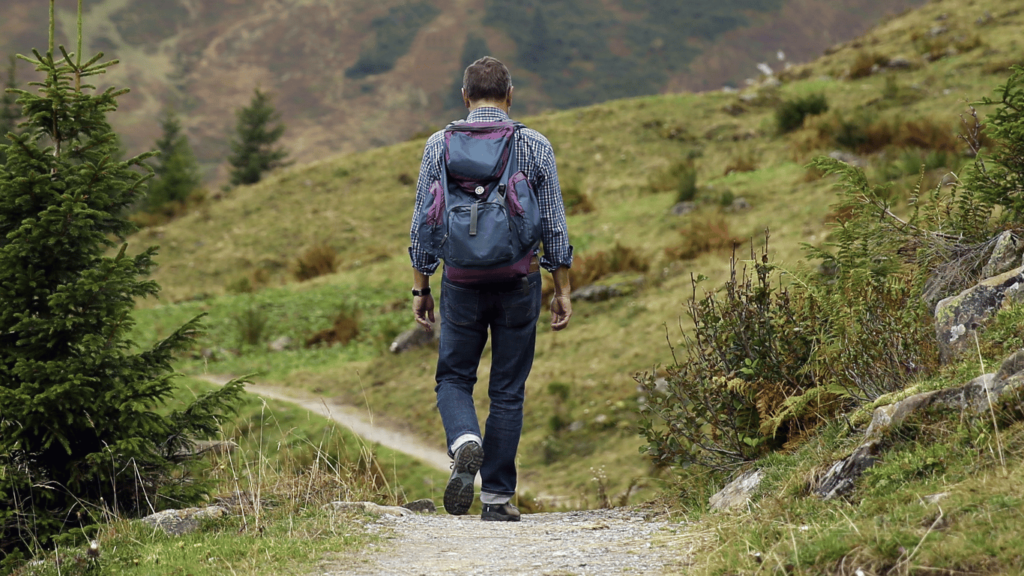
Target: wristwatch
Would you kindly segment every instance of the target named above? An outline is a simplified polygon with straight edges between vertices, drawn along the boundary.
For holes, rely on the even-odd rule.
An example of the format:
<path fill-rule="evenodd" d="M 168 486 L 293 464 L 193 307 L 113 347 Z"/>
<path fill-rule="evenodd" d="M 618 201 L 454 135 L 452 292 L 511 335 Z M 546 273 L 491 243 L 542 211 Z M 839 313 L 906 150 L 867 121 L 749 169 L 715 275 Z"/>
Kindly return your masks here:
<path fill-rule="evenodd" d="M 430 295 L 431 291 L 429 286 L 419 289 L 413 288 L 411 292 L 413 296 L 426 296 Z"/>

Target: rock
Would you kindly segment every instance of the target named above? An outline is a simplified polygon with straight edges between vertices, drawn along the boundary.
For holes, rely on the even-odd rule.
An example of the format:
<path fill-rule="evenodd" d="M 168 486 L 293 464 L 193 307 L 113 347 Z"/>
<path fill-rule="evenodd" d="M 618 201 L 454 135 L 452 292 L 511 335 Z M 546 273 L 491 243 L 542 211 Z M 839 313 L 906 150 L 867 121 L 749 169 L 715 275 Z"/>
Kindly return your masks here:
<path fill-rule="evenodd" d="M 913 64 L 911 60 L 905 57 L 901 56 L 897 56 L 889 60 L 886 65 L 887 69 L 898 70 L 908 70 L 913 68 Z"/>
<path fill-rule="evenodd" d="M 406 508 L 398 506 L 384 506 L 369 502 L 346 502 L 336 501 L 325 505 L 324 508 L 332 508 L 335 512 L 350 511 L 363 512 L 378 515 L 405 516 L 412 516 L 414 512 Z"/>
<path fill-rule="evenodd" d="M 948 27 L 939 25 L 941 26 L 936 26 L 932 27 L 929 31 L 929 36 L 933 37 L 933 38 L 944 34 L 948 32 Z"/>
<path fill-rule="evenodd" d="M 854 154 L 838 150 L 829 153 L 829 157 L 840 161 L 855 167 L 860 167 L 862 168 L 866 166 L 864 160 Z"/>
<path fill-rule="evenodd" d="M 1024 350 L 1019 350 L 1003 361 L 994 378 L 997 382 L 1006 380 L 1024 371 Z"/>
<path fill-rule="evenodd" d="M 837 462 L 816 482 L 812 482 L 812 492 L 826 500 L 847 494 L 853 490 L 856 479 L 860 477 L 864 471 L 873 466 L 876 461 L 881 450 L 881 442 L 877 440 L 872 440 L 860 446 L 848 457 Z"/>
<path fill-rule="evenodd" d="M 421 326 L 417 324 L 416 326 L 407 330 L 395 338 L 389 348 L 391 352 L 397 354 L 425 346 L 439 340 L 440 334 L 439 324 L 434 324 L 433 329 L 429 333 Z"/>
<path fill-rule="evenodd" d="M 891 405 L 879 407 L 874 411 L 871 423 L 865 433 L 865 441 L 848 457 L 837 462 L 819 478 L 811 480 L 812 492 L 826 500 L 844 495 L 852 491 L 856 480 L 878 460 L 884 433 L 897 428 L 913 416 L 929 409 L 943 409 L 970 417 L 988 419 L 993 412 L 1012 415 L 1016 420 L 1024 416 L 1024 350 L 1020 350 L 1006 359 L 997 373 L 983 375 L 962 386 L 917 394 Z"/>
<path fill-rule="evenodd" d="M 727 210 L 733 212 L 739 212 L 748 210 L 752 207 L 744 197 L 735 198 Z"/>
<path fill-rule="evenodd" d="M 585 427 L 585 423 L 582 421 L 575 421 L 570 424 L 568 428 L 569 432 L 577 432 L 581 430 Z"/>
<path fill-rule="evenodd" d="M 281 352 L 286 350 L 292 346 L 293 342 L 292 338 L 287 336 L 283 336 L 276 339 L 268 344 L 268 349 L 273 352 Z"/>
<path fill-rule="evenodd" d="M 695 202 L 689 201 L 684 202 L 680 202 L 674 205 L 671 209 L 671 213 L 676 216 L 682 216 L 690 213 L 696 210 L 697 206 Z"/>
<path fill-rule="evenodd" d="M 758 488 L 764 473 L 760 470 L 751 470 L 739 476 L 710 498 L 709 503 L 711 511 L 721 511 L 728 510 L 745 505 L 749 500 L 754 491 Z"/>
<path fill-rule="evenodd" d="M 142 519 L 142 522 L 154 528 L 162 530 L 169 535 L 179 536 L 191 533 L 199 528 L 201 520 L 209 518 L 213 519 L 223 517 L 229 513 L 225 508 L 218 506 L 212 506 L 204 508 L 192 508 L 177 510 L 167 510 L 153 514 Z"/>
<path fill-rule="evenodd" d="M 923 496 L 921 499 L 930 504 L 936 504 L 948 497 L 950 494 L 947 492 L 944 492 L 935 494 Z"/>
<path fill-rule="evenodd" d="M 578 289 L 569 294 L 572 301 L 600 302 L 633 293 L 637 288 L 643 285 L 644 281 L 644 277 L 639 277 L 630 282 L 621 282 L 606 284 L 592 284 Z"/>
<path fill-rule="evenodd" d="M 983 281 L 977 285 L 958 294 L 940 301 L 935 308 L 936 330 L 941 361 L 946 364 L 974 347 L 974 336 L 976 329 L 982 325 L 1004 306 L 1017 301 L 1022 297 L 1021 288 L 1024 284 L 1024 266 Z"/>
<path fill-rule="evenodd" d="M 180 450 L 174 455 L 174 460 L 183 460 L 206 455 L 223 455 L 232 453 L 238 449 L 238 445 L 233 441 L 217 441 L 200 440 L 193 441 L 190 449 L 188 448 Z"/>
<path fill-rule="evenodd" d="M 1011 270 L 1020 265 L 1021 255 L 1024 250 L 1024 244 L 1019 241 L 1011 231 L 1003 231 L 998 237 L 988 262 L 984 267 L 982 271 L 982 277 L 987 278 L 997 276 Z"/>
<path fill-rule="evenodd" d="M 436 507 L 434 503 L 431 499 L 421 499 L 416 501 L 405 503 L 402 507 L 417 513 L 436 513 Z"/>

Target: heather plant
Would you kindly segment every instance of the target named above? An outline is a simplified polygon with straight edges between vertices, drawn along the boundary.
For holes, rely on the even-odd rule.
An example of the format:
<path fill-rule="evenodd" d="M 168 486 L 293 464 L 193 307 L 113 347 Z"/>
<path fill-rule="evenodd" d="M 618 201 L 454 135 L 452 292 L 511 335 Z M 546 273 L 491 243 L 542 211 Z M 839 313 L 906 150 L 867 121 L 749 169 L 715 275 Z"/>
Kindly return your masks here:
<path fill-rule="evenodd" d="M 51 44 L 48 52 L 28 59 L 45 78 L 32 84 L 39 92 L 17 91 L 27 119 L 25 133 L 14 136 L 6 165 L 0 166 L 0 481 L 0 553 L 52 545 L 60 532 L 90 527 L 106 513 L 136 514 L 175 503 L 195 501 L 204 494 L 204 485 L 188 478 L 188 469 L 173 463 L 174 455 L 188 447 L 191 438 L 214 433 L 218 414 L 230 409 L 242 391 L 242 383 L 236 381 L 177 410 L 160 410 L 174 392 L 172 361 L 177 353 L 189 347 L 200 329 L 199 318 L 192 319 L 149 348 L 139 350 L 129 338 L 135 298 L 155 296 L 160 287 L 145 279 L 154 266 L 155 247 L 130 256 L 124 242 L 113 256 L 107 252 L 134 229 L 122 215 L 143 196 L 148 175 L 139 172 L 149 154 L 118 161 L 116 139 L 105 118 L 126 90 L 97 91 L 86 79 L 104 72 L 113 62 L 101 63 L 102 54 L 82 61 L 80 32 L 78 52 L 56 55 L 53 48 L 54 8 L 51 0 Z"/>

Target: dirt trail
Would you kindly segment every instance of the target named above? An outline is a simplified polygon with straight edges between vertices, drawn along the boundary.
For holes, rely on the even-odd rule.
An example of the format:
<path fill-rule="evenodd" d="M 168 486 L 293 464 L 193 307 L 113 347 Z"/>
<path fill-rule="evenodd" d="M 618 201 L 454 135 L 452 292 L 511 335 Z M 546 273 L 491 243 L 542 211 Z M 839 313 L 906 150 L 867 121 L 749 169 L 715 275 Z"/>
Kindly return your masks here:
<path fill-rule="evenodd" d="M 662 518 L 648 519 L 642 511 L 630 509 L 613 509 L 524 515 L 520 523 L 483 522 L 476 516 L 455 517 L 442 514 L 422 514 L 406 517 L 383 516 L 368 522 L 367 527 L 387 537 L 384 544 L 370 547 L 355 555 L 347 555 L 326 561 L 312 574 L 319 576 L 387 576 L 398 575 L 421 576 L 497 576 L 520 575 L 566 576 L 640 574 L 680 574 L 692 563 L 694 548 L 710 535 L 691 525 L 674 523 Z"/>
<path fill-rule="evenodd" d="M 249 383 L 245 388 L 249 393 L 269 399 L 292 403 L 315 414 L 325 417 L 346 427 L 366 441 L 384 446 L 407 454 L 439 470 L 449 471 L 451 461 L 443 450 L 429 446 L 414 436 L 381 426 L 368 417 L 364 411 L 352 406 L 332 402 L 324 398 L 311 396 L 299 397 L 299 391 Z M 199 377 L 208 382 L 221 386 L 230 380 L 229 376 L 205 375 Z"/>

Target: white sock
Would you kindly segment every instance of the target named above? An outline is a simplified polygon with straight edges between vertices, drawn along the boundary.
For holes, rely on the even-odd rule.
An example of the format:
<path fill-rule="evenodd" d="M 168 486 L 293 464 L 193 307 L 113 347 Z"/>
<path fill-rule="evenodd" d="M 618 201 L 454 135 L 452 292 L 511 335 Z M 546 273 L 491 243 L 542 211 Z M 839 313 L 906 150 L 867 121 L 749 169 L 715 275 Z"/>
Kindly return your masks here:
<path fill-rule="evenodd" d="M 476 442 L 477 444 L 482 446 L 482 439 L 478 436 L 474 434 L 464 434 L 458 438 L 457 438 L 450 448 L 451 454 L 454 454 L 460 447 L 469 442 Z"/>
<path fill-rule="evenodd" d="M 481 503 L 488 505 L 503 505 L 509 502 L 511 499 L 511 495 L 502 495 L 484 492 L 481 492 L 480 497 Z"/>

